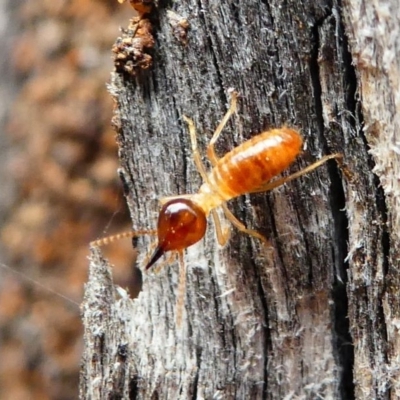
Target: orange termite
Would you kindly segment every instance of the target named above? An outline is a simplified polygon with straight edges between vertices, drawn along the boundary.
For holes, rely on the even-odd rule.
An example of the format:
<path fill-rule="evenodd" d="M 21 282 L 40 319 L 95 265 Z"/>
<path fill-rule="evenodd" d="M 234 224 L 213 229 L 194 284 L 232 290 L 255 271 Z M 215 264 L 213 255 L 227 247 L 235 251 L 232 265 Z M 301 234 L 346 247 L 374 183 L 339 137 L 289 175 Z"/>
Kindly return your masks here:
<path fill-rule="evenodd" d="M 263 132 L 238 146 L 221 158 L 216 157 L 214 147 L 215 143 L 229 119 L 236 110 L 238 93 L 233 92 L 229 109 L 215 131 L 207 150 L 207 154 L 212 166 L 211 172 L 207 173 L 197 148 L 196 131 L 192 120 L 184 116 L 184 120 L 188 124 L 194 160 L 204 182 L 197 193 L 167 197 L 160 200 L 162 207 L 159 214 L 157 230 L 126 232 L 90 243 L 94 245 L 103 245 L 123 237 L 133 237 L 149 234 L 158 236 L 158 245 L 144 268 L 148 269 L 167 252 L 174 251 L 178 252 L 181 267 L 180 282 L 180 291 L 184 290 L 185 272 L 183 264 L 183 250 L 204 238 L 207 224 L 207 217 L 211 214 L 214 220 L 218 241 L 221 245 L 225 244 L 229 236 L 222 231 L 218 215 L 215 211 L 217 207 L 222 207 L 225 215 L 230 222 L 240 230 L 260 239 L 264 242 L 268 243 L 265 237 L 256 231 L 246 228 L 229 210 L 226 205 L 227 201 L 244 194 L 268 191 L 305 174 L 313 170 L 330 159 L 341 159 L 342 155 L 338 153 L 326 156 L 307 167 L 289 176 L 270 180 L 290 166 L 300 152 L 303 142 L 302 138 L 298 131 L 288 127 L 273 129 Z"/>

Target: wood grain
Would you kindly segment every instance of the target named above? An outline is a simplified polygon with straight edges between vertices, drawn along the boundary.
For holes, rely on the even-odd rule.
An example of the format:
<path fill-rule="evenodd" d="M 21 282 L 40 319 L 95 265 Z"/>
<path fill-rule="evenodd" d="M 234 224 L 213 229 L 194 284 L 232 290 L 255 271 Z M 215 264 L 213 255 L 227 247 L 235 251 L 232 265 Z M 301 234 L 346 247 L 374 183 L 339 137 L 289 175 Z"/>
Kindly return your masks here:
<path fill-rule="evenodd" d="M 362 80 L 351 60 L 359 45 L 352 7 L 362 7 L 350 0 L 344 3 L 345 22 L 337 2 L 277 2 L 189 1 L 159 3 L 153 17 L 155 43 L 152 69 L 131 76 L 114 73 L 109 88 L 116 102 L 115 115 L 122 167 L 134 228 L 153 228 L 157 218 L 157 197 L 196 192 L 202 182 L 191 158 L 190 139 L 181 115 L 192 117 L 198 129 L 200 149 L 205 150 L 214 130 L 228 107 L 228 89 L 235 88 L 240 94 L 238 115 L 232 118 L 216 146 L 219 156 L 261 131 L 286 124 L 300 128 L 305 141 L 304 153 L 288 172 L 294 172 L 326 154 L 342 152 L 351 175 L 342 176 L 334 162 L 269 193 L 244 197 L 232 202 L 229 207 L 247 226 L 257 229 L 269 239 L 272 247 L 266 248 L 256 241 L 233 230 L 229 246 L 219 249 L 211 223 L 204 241 L 186 251 L 187 280 L 186 311 L 181 328 L 176 328 L 174 316 L 178 271 L 176 263 L 163 268 L 158 275 L 144 274 L 143 290 L 135 301 L 115 292 L 109 272 L 96 249 L 91 256 L 91 273 L 84 306 L 86 348 L 82 376 L 81 398 L 106 398 L 165 399 L 284 399 L 315 399 L 387 398 L 391 392 L 391 378 L 397 376 L 394 366 L 398 351 L 396 326 L 391 313 L 397 316 L 398 264 L 398 233 L 398 198 L 390 194 L 390 185 L 381 186 L 379 178 L 395 182 L 395 174 L 384 175 L 373 144 L 388 145 L 378 133 L 372 142 L 367 130 Z M 190 22 L 186 45 L 178 41 L 167 20 L 170 9 Z M 149 245 L 148 237 L 138 243 L 144 256 Z M 389 151 L 384 170 L 397 161 Z M 348 52 L 344 21 L 351 39 L 352 53 Z M 102 370 L 93 370 L 93 360 L 101 358 Z M 100 288 L 108 294 L 106 301 L 95 296 Z M 127 351 L 123 362 L 118 358 L 120 345 Z M 98 312 L 105 315 L 95 324 L 91 323 Z M 102 346 L 92 347 L 93 341 L 102 339 Z M 123 377 L 111 375 L 119 367 Z M 393 125 L 391 140 L 399 134 Z"/>

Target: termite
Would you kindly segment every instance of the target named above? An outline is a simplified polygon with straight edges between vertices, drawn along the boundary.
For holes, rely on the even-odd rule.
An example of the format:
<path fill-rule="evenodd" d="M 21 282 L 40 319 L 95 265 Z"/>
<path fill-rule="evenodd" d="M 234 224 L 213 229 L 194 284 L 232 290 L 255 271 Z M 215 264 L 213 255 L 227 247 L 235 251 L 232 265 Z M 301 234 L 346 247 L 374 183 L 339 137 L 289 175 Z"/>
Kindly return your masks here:
<path fill-rule="evenodd" d="M 226 154 L 222 158 L 218 158 L 215 152 L 214 146 L 222 131 L 230 118 L 236 111 L 238 94 L 232 91 L 230 107 L 215 131 L 207 149 L 207 155 L 213 167 L 208 174 L 197 147 L 196 130 L 194 123 L 190 118 L 183 116 L 189 130 L 194 161 L 199 172 L 204 182 L 197 193 L 165 197 L 160 200 L 162 207 L 160 211 L 156 230 L 146 230 L 126 232 L 92 242 L 91 245 L 100 246 L 124 237 L 137 237 L 143 235 L 157 235 L 158 239 L 156 248 L 145 266 L 146 270 L 150 268 L 167 252 L 178 252 L 181 267 L 179 283 L 179 292 L 184 292 L 186 274 L 183 259 L 183 253 L 185 249 L 201 240 L 205 235 L 207 224 L 207 217 L 211 214 L 213 218 L 218 242 L 221 246 L 225 244 L 230 236 L 222 230 L 220 221 L 216 209 L 221 206 L 228 220 L 239 230 L 255 237 L 268 244 L 267 239 L 257 231 L 249 229 L 233 215 L 227 207 L 226 203 L 230 200 L 245 194 L 269 191 L 305 174 L 315 169 L 330 159 L 340 160 L 343 156 L 339 153 L 325 156 L 307 167 L 289 176 L 271 180 L 291 165 L 301 151 L 303 141 L 299 132 L 292 128 L 285 126 L 263 132 L 246 141 Z M 181 300 L 178 296 L 177 313 L 177 320 L 180 320 L 179 310 L 183 305 L 183 295 Z"/>

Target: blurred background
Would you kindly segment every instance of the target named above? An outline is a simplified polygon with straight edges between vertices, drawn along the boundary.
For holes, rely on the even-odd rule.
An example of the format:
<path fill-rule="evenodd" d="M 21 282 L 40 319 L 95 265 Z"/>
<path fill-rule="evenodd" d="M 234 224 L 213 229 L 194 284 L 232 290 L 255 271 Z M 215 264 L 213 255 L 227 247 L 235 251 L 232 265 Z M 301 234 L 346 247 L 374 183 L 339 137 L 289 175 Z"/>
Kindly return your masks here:
<path fill-rule="evenodd" d="M 131 228 L 116 170 L 118 165 L 115 134 L 110 125 L 113 102 L 106 89 L 106 83 L 113 68 L 111 48 L 119 33 L 119 27 L 128 25 L 134 10 L 127 4 L 120 4 L 115 0 L 38 0 L 34 1 L 0 0 L 0 50 L 2 55 L 0 63 L 0 220 L 0 399 L 77 399 L 80 360 L 82 348 L 82 328 L 79 308 L 87 275 L 89 241 Z M 114 277 L 121 286 L 128 286 L 132 274 L 133 250 L 128 239 L 106 248 L 108 257 L 114 266 Z"/>

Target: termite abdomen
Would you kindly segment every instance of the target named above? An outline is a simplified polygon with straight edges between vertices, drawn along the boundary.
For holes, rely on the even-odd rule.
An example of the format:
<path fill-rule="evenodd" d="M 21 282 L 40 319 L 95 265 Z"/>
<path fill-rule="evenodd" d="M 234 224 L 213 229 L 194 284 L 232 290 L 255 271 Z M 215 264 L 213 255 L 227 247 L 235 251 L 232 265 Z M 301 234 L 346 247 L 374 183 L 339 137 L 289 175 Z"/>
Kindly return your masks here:
<path fill-rule="evenodd" d="M 245 142 L 237 147 L 220 159 L 211 172 L 211 178 L 215 186 L 219 188 L 219 192 L 224 195 L 224 198 L 232 198 L 252 191 L 256 189 L 267 182 L 287 168 L 295 159 L 301 150 L 302 142 L 302 138 L 296 130 L 286 127 L 278 129 L 274 129 L 264 132 Z"/>

